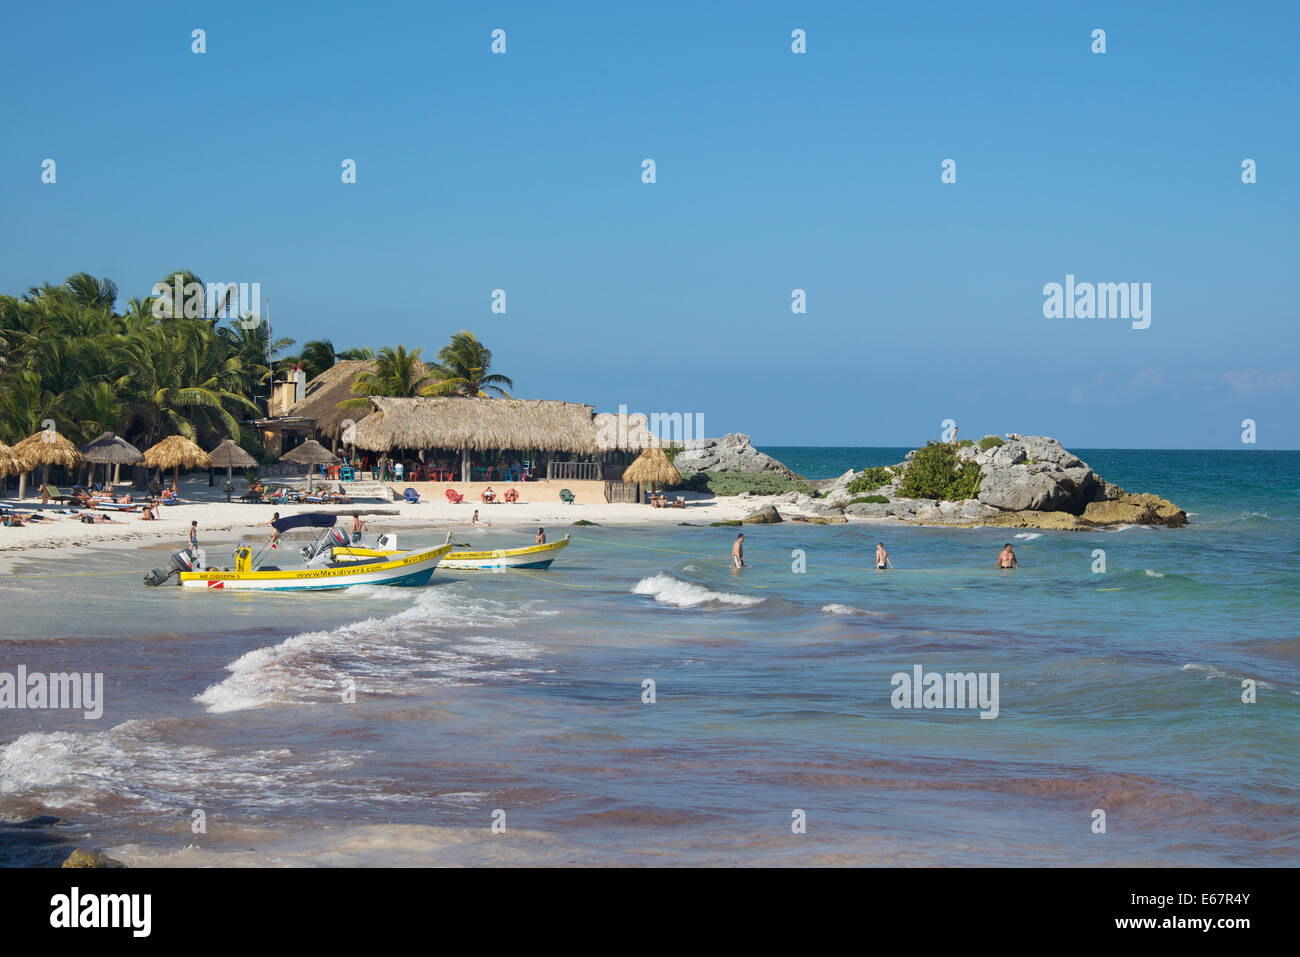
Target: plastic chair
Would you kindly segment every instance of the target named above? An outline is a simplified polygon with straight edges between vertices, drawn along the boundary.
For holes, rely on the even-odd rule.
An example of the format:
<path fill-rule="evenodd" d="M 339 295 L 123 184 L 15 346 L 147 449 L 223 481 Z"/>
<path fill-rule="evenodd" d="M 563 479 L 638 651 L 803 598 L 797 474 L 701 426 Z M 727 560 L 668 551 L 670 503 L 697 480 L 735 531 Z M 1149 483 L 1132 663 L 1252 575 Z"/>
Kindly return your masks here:
<path fill-rule="evenodd" d="M 409 487 L 404 490 L 403 496 L 406 502 L 414 504 L 419 502 L 419 494 L 414 488 Z"/>
<path fill-rule="evenodd" d="M 338 478 L 342 481 L 350 481 L 354 480 L 354 469 L 350 466 L 340 466 L 338 473 Z"/>
<path fill-rule="evenodd" d="M 573 492 L 566 488 L 560 490 L 559 495 L 562 502 L 572 504 L 576 501 L 576 497 Z"/>
<path fill-rule="evenodd" d="M 453 504 L 459 504 L 464 502 L 463 495 L 462 495 L 453 489 L 445 489 L 445 495 L 449 502 Z"/>

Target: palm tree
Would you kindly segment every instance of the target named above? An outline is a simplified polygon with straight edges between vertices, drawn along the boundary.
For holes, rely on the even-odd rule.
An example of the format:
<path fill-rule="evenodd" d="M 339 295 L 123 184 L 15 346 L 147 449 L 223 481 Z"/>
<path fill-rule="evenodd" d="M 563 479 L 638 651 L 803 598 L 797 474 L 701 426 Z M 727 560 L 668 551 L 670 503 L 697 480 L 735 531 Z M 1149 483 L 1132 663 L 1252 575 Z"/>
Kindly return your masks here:
<path fill-rule="evenodd" d="M 297 359 L 302 366 L 308 380 L 312 379 L 333 366 L 338 357 L 331 340 L 313 340 L 305 343 L 302 350 Z"/>
<path fill-rule="evenodd" d="M 373 361 L 373 367 L 357 374 L 352 386 L 352 392 L 359 397 L 339 404 L 346 408 L 369 408 L 370 404 L 366 396 L 411 397 L 431 394 L 433 379 L 431 371 L 419 358 L 422 348 L 417 348 L 409 352 L 401 345 L 394 347 L 383 347 Z"/>
<path fill-rule="evenodd" d="M 510 397 L 503 387 L 513 388 L 513 381 L 507 376 L 490 373 L 491 361 L 491 351 L 480 343 L 471 332 L 462 331 L 453 335 L 449 344 L 438 351 L 438 364 L 431 370 L 438 380 L 433 387 L 422 394 L 435 395 L 455 395 L 487 398 L 491 392 L 506 398 Z"/>

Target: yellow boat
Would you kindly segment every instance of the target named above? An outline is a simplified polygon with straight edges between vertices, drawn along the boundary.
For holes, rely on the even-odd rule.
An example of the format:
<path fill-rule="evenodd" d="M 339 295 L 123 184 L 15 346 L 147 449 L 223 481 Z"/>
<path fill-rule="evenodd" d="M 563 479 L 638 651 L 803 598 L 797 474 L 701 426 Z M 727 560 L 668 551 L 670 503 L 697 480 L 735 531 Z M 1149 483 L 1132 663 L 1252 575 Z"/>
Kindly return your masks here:
<path fill-rule="evenodd" d="M 566 535 L 562 540 L 519 548 L 476 551 L 452 551 L 442 559 L 440 567 L 459 570 L 488 570 L 510 568 L 548 568 L 560 550 L 568 546 L 570 537 Z M 360 561 L 385 559 L 403 553 L 393 548 L 370 548 L 362 546 L 340 546 L 333 550 L 334 560 L 339 561 Z M 395 541 L 390 536 L 389 543 L 395 546 Z"/>
<path fill-rule="evenodd" d="M 347 539 L 342 532 L 333 528 L 338 516 L 324 513 L 310 513 L 281 519 L 272 524 L 277 533 L 254 557 L 251 547 L 243 544 L 236 549 L 234 568 L 203 567 L 202 555 L 187 551 L 175 553 L 167 570 L 156 569 L 144 579 L 147 585 L 161 585 L 175 574 L 181 587 L 215 590 L 320 590 L 346 588 L 354 585 L 419 586 L 427 584 L 439 563 L 453 548 L 450 532 L 443 545 L 412 552 L 395 552 L 342 560 L 334 554 Z M 264 563 L 273 543 L 287 556 L 295 553 L 277 538 L 279 534 L 297 528 L 326 529 L 317 540 L 299 550 L 302 567 L 284 568 Z"/>

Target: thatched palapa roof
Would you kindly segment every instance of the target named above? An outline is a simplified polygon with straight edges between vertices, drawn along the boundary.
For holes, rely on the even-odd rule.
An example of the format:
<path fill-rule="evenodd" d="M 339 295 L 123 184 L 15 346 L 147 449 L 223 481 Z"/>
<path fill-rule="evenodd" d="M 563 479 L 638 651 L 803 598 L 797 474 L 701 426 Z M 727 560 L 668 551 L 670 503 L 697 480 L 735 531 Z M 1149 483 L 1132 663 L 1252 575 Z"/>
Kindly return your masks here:
<path fill-rule="evenodd" d="M 143 461 L 147 467 L 163 469 L 196 468 L 209 468 L 212 464 L 210 456 L 192 441 L 180 435 L 172 435 L 145 451 Z"/>
<path fill-rule="evenodd" d="M 251 455 L 230 438 L 226 438 L 209 453 L 213 467 L 222 468 L 249 468 L 256 467 L 258 463 Z"/>
<path fill-rule="evenodd" d="M 630 465 L 624 471 L 622 479 L 624 483 L 636 483 L 663 485 L 676 485 L 681 483 L 682 479 L 681 475 L 661 448 L 653 447 L 647 449 Z"/>
<path fill-rule="evenodd" d="M 30 471 L 31 467 L 11 446 L 0 443 L 0 477 L 6 477 L 20 474 Z"/>
<path fill-rule="evenodd" d="M 83 458 L 80 452 L 71 441 L 54 430 L 42 430 L 23 440 L 13 447 L 13 451 L 27 466 L 29 470 L 45 465 L 53 465 L 72 467 L 82 464 Z"/>
<path fill-rule="evenodd" d="M 306 418 L 314 421 L 314 428 L 334 440 L 339 440 L 343 422 L 350 419 L 358 423 L 371 412 L 366 408 L 342 408 L 340 404 L 351 399 L 362 398 L 351 390 L 359 373 L 375 370 L 375 360 L 350 360 L 342 359 L 307 383 L 304 397 L 287 411 L 286 416 Z M 416 359 L 416 371 L 423 373 L 427 366 Z"/>
<path fill-rule="evenodd" d="M 313 439 L 305 442 L 281 456 L 280 461 L 304 465 L 325 465 L 329 466 L 341 464 L 341 460 Z"/>
<path fill-rule="evenodd" d="M 399 448 L 418 449 L 437 448 L 474 450 L 507 449 L 593 453 L 599 451 L 592 406 L 551 400 L 453 397 L 399 398 L 371 397 L 374 412 L 355 426 L 355 447 L 378 452 Z"/>
<path fill-rule="evenodd" d="M 139 463 L 143 457 L 143 453 L 124 439 L 112 432 L 104 432 L 96 439 L 82 447 L 81 451 L 86 461 L 97 464 L 132 465 Z"/>

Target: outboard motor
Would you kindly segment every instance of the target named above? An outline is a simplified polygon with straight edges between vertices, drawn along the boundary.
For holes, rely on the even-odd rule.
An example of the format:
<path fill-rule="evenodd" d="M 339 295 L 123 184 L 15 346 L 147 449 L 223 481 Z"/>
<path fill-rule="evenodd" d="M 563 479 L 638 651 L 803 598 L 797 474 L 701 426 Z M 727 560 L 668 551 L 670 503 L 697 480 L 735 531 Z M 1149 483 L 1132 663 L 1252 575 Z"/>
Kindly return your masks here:
<path fill-rule="evenodd" d="M 143 578 L 145 585 L 158 586 L 163 584 L 173 576 L 186 571 L 192 571 L 194 567 L 194 559 L 188 549 L 174 553 L 171 557 L 166 570 L 156 568 Z"/>
<path fill-rule="evenodd" d="M 333 528 L 317 543 L 304 547 L 301 552 L 305 560 L 309 562 L 332 548 L 345 546 L 349 543 L 346 534 L 338 528 Z"/>

